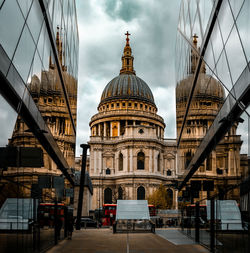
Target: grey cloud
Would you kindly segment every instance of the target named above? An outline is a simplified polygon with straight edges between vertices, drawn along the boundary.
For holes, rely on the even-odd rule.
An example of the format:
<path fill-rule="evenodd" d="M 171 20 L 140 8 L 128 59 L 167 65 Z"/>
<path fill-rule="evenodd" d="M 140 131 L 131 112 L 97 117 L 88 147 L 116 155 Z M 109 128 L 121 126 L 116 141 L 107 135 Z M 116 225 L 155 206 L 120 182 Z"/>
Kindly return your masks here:
<path fill-rule="evenodd" d="M 105 3 L 105 10 L 107 14 L 111 17 L 115 19 L 118 18 L 123 20 L 127 22 L 131 21 L 136 18 L 137 18 L 140 13 L 140 9 L 141 9 L 139 5 L 136 1 L 130 0 L 123 1 L 111 0 L 106 0 Z"/>
<path fill-rule="evenodd" d="M 4 123 L 2 125 L 1 123 L 0 140 L 0 146 L 2 146 L 2 147 L 8 144 L 8 139 L 11 138 L 14 127 L 16 120 L 17 115 L 16 113 L 9 105 L 0 94 L 0 122 Z"/>

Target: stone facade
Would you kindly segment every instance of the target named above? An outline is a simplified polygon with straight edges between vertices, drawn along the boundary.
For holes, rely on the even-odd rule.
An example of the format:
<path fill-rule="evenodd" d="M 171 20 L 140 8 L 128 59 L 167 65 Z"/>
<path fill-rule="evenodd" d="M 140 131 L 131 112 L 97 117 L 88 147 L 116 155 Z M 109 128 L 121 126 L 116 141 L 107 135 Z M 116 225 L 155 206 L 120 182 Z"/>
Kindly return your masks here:
<path fill-rule="evenodd" d="M 134 74 L 132 51 L 129 44 L 128 33 L 127 37 L 122 59 L 122 68 L 119 75 L 110 81 L 104 89 L 98 109 L 98 113 L 92 117 L 90 122 L 91 134 L 89 143 L 90 147 L 89 165 L 88 170 L 93 182 L 93 190 L 92 209 L 100 208 L 104 203 L 116 203 L 116 199 L 145 199 L 157 189 L 161 183 L 165 185 L 173 200 L 173 208 L 178 208 L 178 193 L 174 186 L 179 182 L 187 166 L 217 114 L 225 98 L 224 90 L 220 83 L 206 74 L 205 65 L 203 64 L 195 94 L 187 121 L 183 131 L 182 140 L 178 149 L 176 139 L 164 139 L 165 122 L 158 114 L 152 93 L 146 83 Z M 222 184 L 235 184 L 240 175 L 240 151 L 241 143 L 240 136 L 236 135 L 236 124 L 210 155 L 195 175 L 194 180 L 215 180 L 215 191 L 220 191 Z M 194 50 L 191 54 L 190 71 L 187 78 L 181 81 L 176 88 L 176 105 L 177 137 L 179 136 L 181 124 L 183 119 L 197 59 L 196 55 Z M 198 198 L 203 198 L 206 193 L 201 191 Z M 194 37 L 194 46 L 198 51 L 196 37 Z M 235 191 L 232 195 L 238 195 Z"/>

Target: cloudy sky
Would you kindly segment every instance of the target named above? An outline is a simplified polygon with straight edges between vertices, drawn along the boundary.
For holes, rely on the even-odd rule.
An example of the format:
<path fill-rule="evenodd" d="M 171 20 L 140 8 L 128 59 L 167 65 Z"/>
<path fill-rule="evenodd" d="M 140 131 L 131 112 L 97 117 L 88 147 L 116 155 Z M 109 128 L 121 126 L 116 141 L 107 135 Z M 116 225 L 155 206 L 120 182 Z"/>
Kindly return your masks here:
<path fill-rule="evenodd" d="M 134 66 L 137 75 L 145 81 L 152 90 L 156 104 L 158 108 L 158 114 L 163 117 L 166 124 L 165 135 L 166 138 L 175 138 L 175 75 L 174 64 L 175 44 L 179 11 L 180 0 L 176 1 L 167 1 L 147 0 L 84 0 L 76 0 L 77 5 L 79 37 L 80 41 L 78 92 L 78 112 L 77 135 L 77 147 L 82 143 L 86 143 L 89 139 L 90 132 L 88 126 L 91 116 L 97 113 L 97 107 L 100 101 L 101 94 L 104 88 L 109 81 L 119 74 L 121 66 L 121 58 L 125 42 L 125 37 L 124 33 L 128 30 L 131 34 L 130 39 L 130 43 L 134 57 Z M 77 148 L 77 155 L 81 152 L 80 148 Z"/>

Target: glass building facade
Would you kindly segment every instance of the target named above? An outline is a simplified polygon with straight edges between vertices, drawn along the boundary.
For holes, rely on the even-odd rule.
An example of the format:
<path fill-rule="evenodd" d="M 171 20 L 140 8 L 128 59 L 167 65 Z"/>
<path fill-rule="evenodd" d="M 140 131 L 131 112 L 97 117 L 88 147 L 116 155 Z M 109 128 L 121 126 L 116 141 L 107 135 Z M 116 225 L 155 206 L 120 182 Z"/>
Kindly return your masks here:
<path fill-rule="evenodd" d="M 4 112 L 2 125 L 3 130 L 8 128 L 7 135 L 1 134 L 1 142 L 2 148 L 0 154 L 1 158 L 0 171 L 0 252 L 6 252 L 36 252 L 43 251 L 56 243 L 67 235 L 67 221 L 70 219 L 74 180 L 72 176 L 72 167 L 74 169 L 76 128 L 77 85 L 79 40 L 75 1 L 69 0 L 0 0 L 0 77 L 1 83 L 0 94 L 0 111 Z M 43 151 L 39 163 L 33 163 L 40 151 Z M 22 157 L 25 152 L 26 158 Z"/>
<path fill-rule="evenodd" d="M 250 150 L 250 115 L 249 105 L 250 99 L 249 90 L 250 74 L 249 63 L 250 57 L 249 34 L 250 1 L 222 0 L 209 1 L 205 0 L 182 0 L 180 9 L 176 46 L 176 100 L 178 152 L 181 158 L 177 167 L 183 172 L 182 182 L 179 186 L 179 205 L 182 209 L 181 223 L 183 231 L 208 248 L 213 252 L 249 252 L 250 248 L 249 241 L 250 204 L 249 192 L 250 172 L 249 168 Z"/>

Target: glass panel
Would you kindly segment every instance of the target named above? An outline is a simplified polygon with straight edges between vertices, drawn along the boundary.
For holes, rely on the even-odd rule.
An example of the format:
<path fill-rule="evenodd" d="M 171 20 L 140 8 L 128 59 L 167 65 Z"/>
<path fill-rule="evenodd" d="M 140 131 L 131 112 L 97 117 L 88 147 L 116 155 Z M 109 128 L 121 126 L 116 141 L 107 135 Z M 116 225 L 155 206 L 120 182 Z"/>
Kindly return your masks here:
<path fill-rule="evenodd" d="M 249 21 L 250 13 L 250 3 L 249 1 L 245 1 L 243 6 L 240 12 L 236 21 L 237 26 L 239 31 L 239 33 L 243 46 L 247 59 L 247 61 L 250 61 L 250 49 L 249 45 L 250 37 L 250 26 L 248 25 Z"/>
<path fill-rule="evenodd" d="M 41 12 L 41 8 L 38 2 L 39 1 L 34 1 L 33 3 L 27 20 L 27 24 L 30 30 L 35 42 L 37 42 L 41 28 L 43 21 L 43 17 Z"/>
<path fill-rule="evenodd" d="M 24 19 L 21 13 L 20 9 L 17 4 L 16 1 L 5 1 L 5 3 L 2 8 L 0 12 L 0 42 L 2 45 L 7 54 L 8 54 L 9 58 L 12 58 L 17 43 L 22 30 L 23 25 L 24 23 Z"/>
<path fill-rule="evenodd" d="M 117 200 L 117 211 L 116 220 L 139 219 L 150 219 L 149 214 L 148 201 L 146 200 Z"/>
<path fill-rule="evenodd" d="M 27 26 L 25 26 L 23 30 L 22 35 L 19 42 L 17 50 L 16 50 L 13 62 L 16 68 L 23 79 L 25 83 L 26 83 L 30 68 L 32 59 L 35 51 L 35 45 Z"/>
<path fill-rule="evenodd" d="M 33 0 L 24 0 L 26 1 L 21 0 L 17 0 L 23 14 L 26 20 L 26 17 L 28 13 Z"/>
<path fill-rule="evenodd" d="M 236 82 L 243 70 L 246 66 L 247 64 L 241 45 L 236 28 L 234 27 L 225 46 L 225 52 L 226 52 L 229 64 L 229 68 L 232 78 L 233 84 Z"/>
<path fill-rule="evenodd" d="M 8 124 L 2 124 L 0 134 L 0 146 L 3 147 L 7 145 L 8 145 L 8 139 L 11 138 L 12 133 L 14 126 L 16 120 L 17 114 L 12 108 L 0 94 L 0 122 L 8 122 Z"/>
<path fill-rule="evenodd" d="M 233 18 L 232 13 L 229 6 L 228 1 L 223 1 L 222 3 L 222 7 L 221 5 L 220 10 L 218 18 L 218 22 L 222 33 L 222 37 L 225 43 L 228 37 L 234 23 L 234 22 Z"/>
<path fill-rule="evenodd" d="M 240 10 L 241 9 L 244 2 L 248 2 L 244 0 L 229 0 L 230 5 L 232 10 L 232 12 L 236 20 L 236 16 L 237 17 Z"/>

